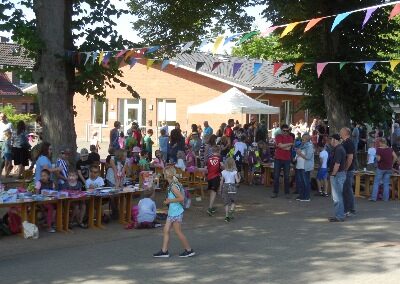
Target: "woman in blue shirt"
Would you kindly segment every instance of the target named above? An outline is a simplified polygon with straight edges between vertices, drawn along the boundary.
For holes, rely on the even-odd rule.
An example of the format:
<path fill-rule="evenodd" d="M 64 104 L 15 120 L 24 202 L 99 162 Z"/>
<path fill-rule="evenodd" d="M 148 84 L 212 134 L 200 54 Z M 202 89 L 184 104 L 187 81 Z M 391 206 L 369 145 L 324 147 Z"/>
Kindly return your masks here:
<path fill-rule="evenodd" d="M 47 169 L 50 173 L 52 173 L 60 171 L 60 169 L 58 168 L 52 168 L 51 158 L 52 152 L 52 148 L 50 143 L 46 142 L 44 142 L 41 147 L 41 150 L 38 158 L 35 165 L 35 174 L 34 178 L 35 182 L 39 181 L 40 180 L 40 176 L 43 169 Z"/>
<path fill-rule="evenodd" d="M 166 223 L 163 232 L 163 242 L 162 249 L 158 252 L 154 254 L 153 253 L 153 257 L 162 258 L 166 258 L 170 256 L 168 251 L 169 239 L 169 235 L 171 227 L 173 227 L 175 232 L 180 240 L 184 248 L 184 252 L 179 255 L 179 257 L 190 257 L 195 255 L 195 253 L 187 240 L 181 229 L 181 225 L 183 217 L 184 209 L 183 205 L 184 199 L 184 190 L 182 185 L 181 185 L 176 177 L 176 172 L 175 167 L 167 167 L 164 171 L 164 175 L 167 180 L 169 184 L 167 192 L 167 197 L 164 202 L 168 207 L 168 215 Z"/>

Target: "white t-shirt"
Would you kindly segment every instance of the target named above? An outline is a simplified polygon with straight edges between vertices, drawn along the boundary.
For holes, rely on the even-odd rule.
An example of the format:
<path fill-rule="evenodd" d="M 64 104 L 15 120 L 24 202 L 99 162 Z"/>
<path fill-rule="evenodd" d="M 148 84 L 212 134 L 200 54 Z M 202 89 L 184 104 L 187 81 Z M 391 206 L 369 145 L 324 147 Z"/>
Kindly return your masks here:
<path fill-rule="evenodd" d="M 88 189 L 92 186 L 90 185 L 93 185 L 95 189 L 96 188 L 104 186 L 104 180 L 100 177 L 98 177 L 94 180 L 90 179 L 90 178 L 86 180 L 85 184 L 86 188 L 87 189 Z"/>
<path fill-rule="evenodd" d="M 325 149 L 321 151 L 319 155 L 319 156 L 322 161 L 321 168 L 325 169 L 327 168 L 328 156 L 329 156 L 327 151 Z"/>
<path fill-rule="evenodd" d="M 367 164 L 373 164 L 375 163 L 376 153 L 376 148 L 371 147 L 371 148 L 368 149 L 368 160 Z"/>
<path fill-rule="evenodd" d="M 305 169 L 305 159 L 298 155 L 296 155 L 296 169 Z M 305 155 L 305 152 L 304 151 L 300 152 L 304 155 Z"/>
<path fill-rule="evenodd" d="M 224 183 L 234 183 L 232 184 L 236 183 L 236 179 L 235 178 L 237 175 L 237 171 L 231 171 L 223 170 L 221 173 L 222 176 L 224 180 Z"/>
<path fill-rule="evenodd" d="M 150 198 L 144 198 L 139 201 L 138 206 L 139 211 L 137 219 L 139 223 L 146 222 L 152 222 L 155 220 L 156 216 L 156 205 L 154 201 Z"/>
<path fill-rule="evenodd" d="M 3 123 L 3 121 L 0 121 L 0 141 L 3 141 L 4 140 L 3 136 L 5 131 L 9 130 L 12 131 L 12 124 L 10 122 L 6 123 Z"/>
<path fill-rule="evenodd" d="M 239 142 L 241 141 L 235 143 L 235 154 L 239 151 L 241 152 L 242 156 L 244 156 L 247 149 L 247 145 L 243 142 Z"/>

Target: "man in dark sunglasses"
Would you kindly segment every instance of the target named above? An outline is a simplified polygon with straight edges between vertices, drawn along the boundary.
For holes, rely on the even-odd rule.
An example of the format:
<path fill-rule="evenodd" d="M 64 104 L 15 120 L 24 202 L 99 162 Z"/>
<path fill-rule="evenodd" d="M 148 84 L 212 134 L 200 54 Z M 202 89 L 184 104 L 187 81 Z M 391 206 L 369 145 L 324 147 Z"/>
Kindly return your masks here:
<path fill-rule="evenodd" d="M 281 169 L 283 169 L 284 173 L 284 189 L 286 198 L 290 198 L 289 191 L 289 177 L 291 157 L 291 152 L 294 142 L 294 140 L 289 131 L 289 126 L 284 123 L 281 127 L 282 133 L 277 135 L 275 138 L 275 145 L 276 145 L 275 149 L 274 170 L 274 184 L 273 193 L 270 198 L 275 198 L 278 196 L 279 188 L 279 180 Z"/>

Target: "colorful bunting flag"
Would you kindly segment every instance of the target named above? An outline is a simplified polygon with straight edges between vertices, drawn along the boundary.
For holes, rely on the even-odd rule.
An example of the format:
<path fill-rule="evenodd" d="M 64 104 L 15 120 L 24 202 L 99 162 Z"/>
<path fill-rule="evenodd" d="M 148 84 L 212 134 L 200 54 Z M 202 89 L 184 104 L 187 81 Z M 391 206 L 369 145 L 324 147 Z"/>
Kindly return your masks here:
<path fill-rule="evenodd" d="M 397 3 L 394 7 L 390 14 L 389 19 L 390 20 L 392 19 L 400 13 L 400 3 Z"/>
<path fill-rule="evenodd" d="M 327 62 L 323 62 L 325 63 L 317 63 L 317 73 L 319 79 L 321 75 L 325 68 L 329 63 Z"/>
<path fill-rule="evenodd" d="M 147 69 L 148 71 L 153 64 L 154 64 L 155 60 L 153 59 L 148 59 L 147 62 L 146 67 L 147 65 Z"/>
<path fill-rule="evenodd" d="M 256 76 L 262 66 L 262 63 L 258 63 L 256 61 L 253 65 L 253 75 Z"/>
<path fill-rule="evenodd" d="M 235 77 L 235 76 L 241 67 L 243 63 L 234 63 L 233 68 L 233 77 Z"/>
<path fill-rule="evenodd" d="M 224 36 L 218 36 L 215 41 L 213 47 L 212 52 L 214 55 L 217 51 L 224 38 Z"/>
<path fill-rule="evenodd" d="M 375 84 L 375 91 L 376 93 L 381 85 L 379 84 Z"/>
<path fill-rule="evenodd" d="M 384 92 L 388 85 L 386 84 L 382 84 L 382 92 Z"/>
<path fill-rule="evenodd" d="M 97 59 L 98 54 L 96 51 L 92 53 L 92 64 L 94 64 Z"/>
<path fill-rule="evenodd" d="M 168 65 L 169 65 L 170 61 L 168 58 L 164 58 L 164 59 L 161 65 L 161 70 L 165 69 Z"/>
<path fill-rule="evenodd" d="M 362 29 L 363 29 L 365 25 L 371 17 L 373 13 L 377 10 L 377 7 L 373 7 L 368 9 L 367 9 L 365 17 L 362 25 Z"/>
<path fill-rule="evenodd" d="M 263 32 L 261 34 L 262 37 L 265 37 L 269 35 L 273 32 L 279 27 L 276 26 L 271 26 L 269 27 Z"/>
<path fill-rule="evenodd" d="M 130 69 L 132 69 L 132 67 L 136 64 L 137 60 L 136 58 L 132 57 L 132 59 L 131 57 L 129 61 Z"/>
<path fill-rule="evenodd" d="M 104 65 L 108 65 L 110 59 L 112 55 L 112 52 L 107 52 L 104 57 L 102 62 L 103 64 Z"/>
<path fill-rule="evenodd" d="M 280 36 L 280 38 L 283 38 L 285 36 L 295 28 L 299 23 L 300 22 L 296 22 L 288 24 Z"/>
<path fill-rule="evenodd" d="M 223 46 L 227 44 L 241 35 L 242 35 L 242 33 L 238 33 L 236 34 L 235 34 L 226 38 L 224 41 Z"/>
<path fill-rule="evenodd" d="M 214 62 L 212 67 L 211 71 L 213 71 L 223 62 Z"/>
<path fill-rule="evenodd" d="M 342 68 L 349 62 L 340 62 L 339 67 L 340 70 L 342 70 Z"/>
<path fill-rule="evenodd" d="M 396 67 L 400 62 L 400 60 L 390 60 L 389 62 L 391 67 L 391 71 L 394 71 Z"/>
<path fill-rule="evenodd" d="M 196 72 L 206 63 L 204 62 L 196 62 L 196 67 L 195 68 Z"/>
<path fill-rule="evenodd" d="M 251 38 L 260 33 L 258 31 L 254 31 L 249 33 L 248 33 L 243 36 L 238 42 L 236 45 L 239 45 Z"/>
<path fill-rule="evenodd" d="M 156 51 L 161 47 L 159 46 L 152 46 L 148 48 L 144 53 L 144 54 L 148 54 L 152 53 Z"/>
<path fill-rule="evenodd" d="M 86 65 L 88 61 L 91 56 L 91 52 L 85 52 L 86 56 L 86 58 L 84 64 L 85 65 Z"/>
<path fill-rule="evenodd" d="M 297 76 L 303 66 L 304 64 L 304 62 L 299 62 L 301 63 L 296 63 L 294 69 L 295 67 L 295 73 Z"/>
<path fill-rule="evenodd" d="M 369 61 L 371 62 L 366 62 L 365 65 L 365 71 L 367 75 L 376 63 L 375 61 Z"/>
<path fill-rule="evenodd" d="M 115 57 L 118 58 L 124 55 L 128 50 L 123 50 L 119 51 Z"/>
<path fill-rule="evenodd" d="M 98 59 L 98 63 L 101 64 L 103 59 L 104 55 L 103 51 L 101 51 Z"/>
<path fill-rule="evenodd" d="M 127 61 L 129 57 L 133 56 L 137 53 L 133 50 L 129 50 L 125 53 L 124 60 Z"/>
<path fill-rule="evenodd" d="M 312 28 L 318 23 L 325 18 L 323 17 L 319 18 L 315 18 L 310 20 L 306 26 L 304 30 L 304 33 L 308 31 Z"/>
<path fill-rule="evenodd" d="M 367 93 L 369 93 L 371 89 L 372 85 L 373 84 L 368 84 L 367 91 Z"/>
<path fill-rule="evenodd" d="M 181 49 L 180 52 L 181 54 L 188 50 L 194 43 L 194 41 L 189 41 L 191 42 L 187 42 Z"/>
<path fill-rule="evenodd" d="M 346 12 L 344 13 L 338 14 L 335 19 L 333 23 L 331 29 L 331 33 L 335 29 L 337 25 L 339 25 L 341 21 L 342 21 L 352 13 L 353 12 Z"/>
<path fill-rule="evenodd" d="M 204 46 L 208 44 L 209 40 L 207 39 L 203 39 L 199 47 L 198 46 L 198 50 L 201 50 Z"/>
<path fill-rule="evenodd" d="M 273 66 L 273 75 L 275 76 L 278 71 L 283 65 L 283 63 L 277 62 L 279 63 L 274 63 Z"/>

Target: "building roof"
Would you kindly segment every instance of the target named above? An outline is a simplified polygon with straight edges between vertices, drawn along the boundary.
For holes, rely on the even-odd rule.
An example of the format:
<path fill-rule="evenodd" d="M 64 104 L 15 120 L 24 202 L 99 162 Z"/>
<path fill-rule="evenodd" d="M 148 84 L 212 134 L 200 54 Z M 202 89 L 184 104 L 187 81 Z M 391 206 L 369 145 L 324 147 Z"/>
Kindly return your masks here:
<path fill-rule="evenodd" d="M 221 56 L 216 56 L 206 53 L 185 53 L 177 55 L 172 61 L 172 64 L 178 64 L 180 68 L 183 68 L 195 72 L 197 62 L 204 62 L 204 65 L 196 72 L 198 73 L 227 83 L 240 88 L 244 89 L 248 92 L 259 92 L 278 91 L 295 92 L 302 94 L 303 90 L 297 88 L 294 84 L 288 83 L 288 77 L 282 74 L 278 71 L 277 76 L 273 76 L 273 65 L 269 62 L 264 60 L 250 59 L 225 55 Z M 253 70 L 254 63 L 264 63 L 256 75 L 254 77 Z M 242 63 L 242 65 L 238 72 L 233 77 L 233 69 L 234 63 Z M 212 71 L 211 70 L 215 62 L 222 62 L 219 66 Z M 282 70 L 290 65 L 283 64 Z"/>
<path fill-rule="evenodd" d="M 27 57 L 26 53 L 24 48 L 20 47 L 18 44 L 10 43 L 0 42 L 0 65 L 11 66 L 15 66 L 27 68 L 33 68 L 34 64 L 34 61 Z"/>
<path fill-rule="evenodd" d="M 10 80 L 6 74 L 2 73 L 0 73 L 0 96 L 19 96 L 23 94 L 21 90 L 19 88 L 12 84 Z"/>

